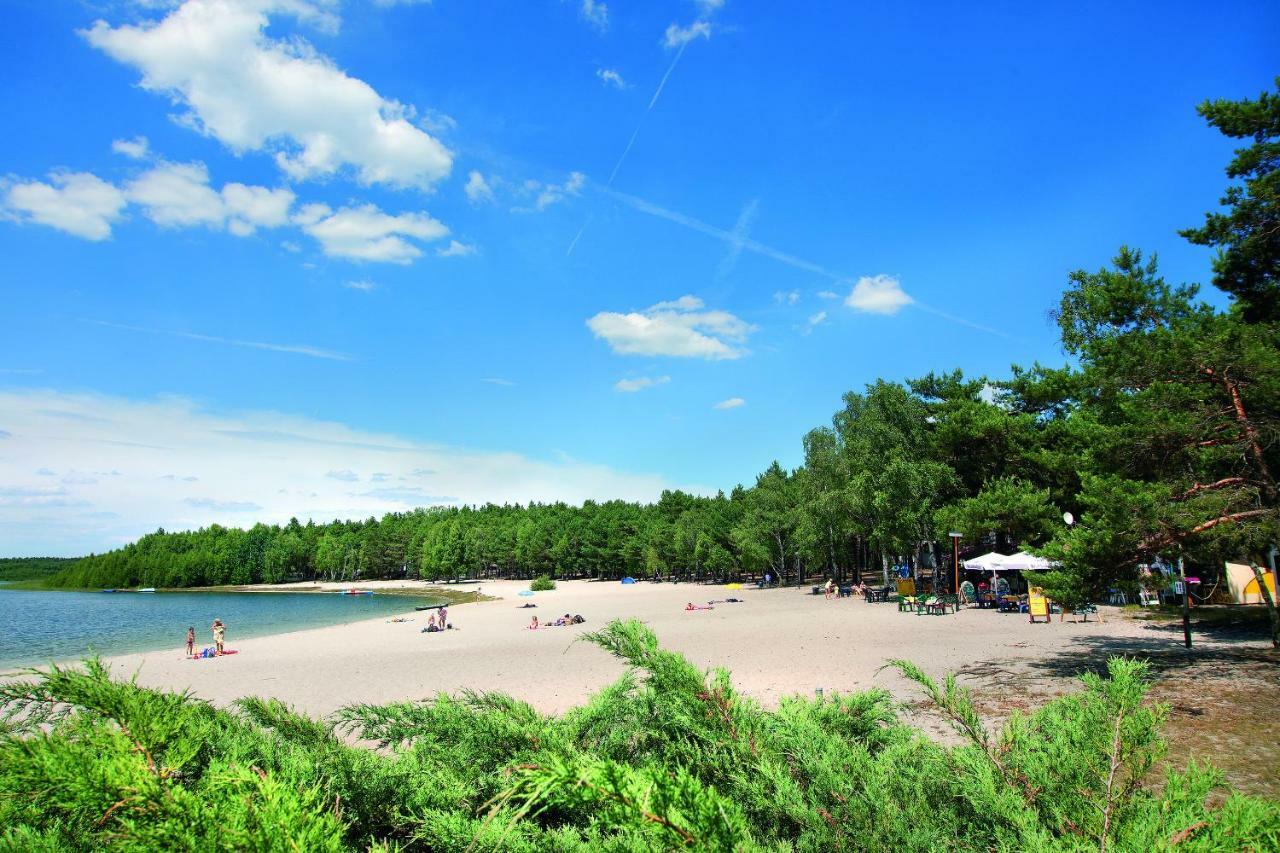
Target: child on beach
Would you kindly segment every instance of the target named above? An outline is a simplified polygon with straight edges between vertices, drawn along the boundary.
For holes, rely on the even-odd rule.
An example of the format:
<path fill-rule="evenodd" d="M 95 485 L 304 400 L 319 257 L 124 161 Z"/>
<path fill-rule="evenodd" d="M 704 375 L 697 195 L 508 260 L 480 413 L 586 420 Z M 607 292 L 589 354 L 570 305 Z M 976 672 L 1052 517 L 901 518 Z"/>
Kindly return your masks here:
<path fill-rule="evenodd" d="M 215 648 L 215 655 L 220 656 L 224 654 L 225 631 L 225 626 L 220 619 L 215 618 L 212 626 Z"/>
<path fill-rule="evenodd" d="M 538 616 L 534 615 L 531 622 L 529 626 L 529 630 L 537 630 L 539 627 L 539 623 Z"/>
<path fill-rule="evenodd" d="M 189 626 L 186 638 L 186 653 L 188 657 L 192 657 L 194 653 L 195 634 L 193 626 Z"/>

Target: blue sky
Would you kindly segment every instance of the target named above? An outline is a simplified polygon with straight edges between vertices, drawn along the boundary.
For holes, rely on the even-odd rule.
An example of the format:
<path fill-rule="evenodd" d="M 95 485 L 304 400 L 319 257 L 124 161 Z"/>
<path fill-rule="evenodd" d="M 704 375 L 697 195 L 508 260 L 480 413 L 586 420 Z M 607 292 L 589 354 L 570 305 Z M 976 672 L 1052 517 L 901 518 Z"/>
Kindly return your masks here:
<path fill-rule="evenodd" d="M 655 497 L 661 488 L 728 489 L 778 460 L 798 465 L 802 433 L 829 420 L 844 391 L 942 368 L 1003 376 L 1011 363 L 1062 362 L 1047 315 L 1072 268 L 1102 266 L 1122 242 L 1158 252 L 1169 279 L 1205 281 L 1210 255 L 1175 236 L 1217 201 L 1231 145 L 1194 114 L 1200 99 L 1257 95 L 1274 77 L 1280 10 L 1273 4 L 931 4 L 901 11 L 880 5 L 536 0 L 520 3 L 389 0 L 12 0 L 6 5 L 0 97 L 0 244 L 5 334 L 0 337 L 0 554 L 71 554 L 112 547 L 152 528 L 375 514 L 429 502 Z"/>

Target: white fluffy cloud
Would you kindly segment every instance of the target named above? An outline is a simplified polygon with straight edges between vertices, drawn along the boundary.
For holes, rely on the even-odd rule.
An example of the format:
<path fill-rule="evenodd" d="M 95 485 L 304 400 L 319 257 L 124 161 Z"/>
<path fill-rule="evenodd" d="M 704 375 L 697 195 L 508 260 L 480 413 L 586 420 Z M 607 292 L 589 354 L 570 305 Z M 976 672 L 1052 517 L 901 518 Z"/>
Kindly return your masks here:
<path fill-rule="evenodd" d="M 410 240 L 431 241 L 445 237 L 449 232 L 446 226 L 425 213 L 388 214 L 371 204 L 342 208 L 334 212 L 324 204 L 310 204 L 302 208 L 294 219 L 303 230 L 318 241 L 326 255 L 356 260 L 408 264 L 422 255 L 421 249 Z"/>
<path fill-rule="evenodd" d="M 596 75 L 604 84 L 613 86 L 618 89 L 624 89 L 627 85 L 619 72 L 612 69 L 600 68 L 596 70 Z"/>
<path fill-rule="evenodd" d="M 491 185 L 480 172 L 474 170 L 469 173 L 468 180 L 465 186 L 465 194 L 472 203 L 476 203 L 493 200 L 494 194 Z"/>
<path fill-rule="evenodd" d="M 746 401 L 740 397 L 734 397 L 716 403 L 713 408 L 717 410 L 728 410 L 742 407 Z"/>
<path fill-rule="evenodd" d="M 652 387 L 670 382 L 670 376 L 665 375 L 657 377 L 640 377 L 636 378 L 619 380 L 614 386 L 617 391 L 629 393 L 634 393 Z"/>
<path fill-rule="evenodd" d="M 659 303 L 643 311 L 626 313 L 601 312 L 587 320 L 587 325 L 596 337 L 605 340 L 617 354 L 699 358 L 714 360 L 737 359 L 746 353 L 742 346 L 754 327 L 729 312 L 718 310 L 706 310 L 702 300 L 692 296 L 684 296 L 676 300 Z"/>
<path fill-rule="evenodd" d="M 144 159 L 149 154 L 149 142 L 145 136 L 139 136 L 129 140 L 120 139 L 113 141 L 112 146 L 113 151 L 131 159 L 138 160 Z"/>
<path fill-rule="evenodd" d="M 464 244 L 456 240 L 451 240 L 447 246 L 436 250 L 437 257 L 464 257 L 472 255 L 476 253 L 476 249 L 474 245 Z"/>
<path fill-rule="evenodd" d="M 209 186 L 209 177 L 206 167 L 201 163 L 172 164 L 166 163 L 141 175 L 127 185 L 128 196 L 131 201 L 142 206 L 147 217 L 160 226 L 174 228 L 200 226 L 220 227 L 225 220 L 225 209 L 220 195 Z"/>
<path fill-rule="evenodd" d="M 699 38 L 709 39 L 711 34 L 711 26 L 706 20 L 699 20 L 683 27 L 673 23 L 665 31 L 663 42 L 664 46 L 669 49 L 680 48 Z"/>
<path fill-rule="evenodd" d="M 90 173 L 58 171 L 51 174 L 48 183 L 37 181 L 18 181 L 3 189 L 3 209 L 6 214 L 20 221 L 37 223 L 94 241 L 103 240 L 110 236 L 112 225 L 120 219 L 127 202 L 126 196 L 120 189 Z"/>
<path fill-rule="evenodd" d="M 161 525 L 168 530 L 190 529 L 213 523 L 244 525 L 302 519 L 362 518 L 431 503 L 579 502 L 585 499 L 656 500 L 663 489 L 677 486 L 656 475 L 626 473 L 601 465 L 567 459 L 547 462 L 512 452 L 483 452 L 356 430 L 343 424 L 272 412 L 212 413 L 182 399 L 133 400 L 89 394 L 18 390 L 0 392 L 0 422 L 7 434 L 0 466 L 0 555 L 85 553 L 119 545 Z M 34 472 L 41 467 L 80 472 L 119 471 L 119 476 L 97 477 L 95 483 L 55 484 Z M 381 483 L 370 488 L 371 472 L 379 472 Z M 188 479 L 164 478 L 178 470 Z"/>
<path fill-rule="evenodd" d="M 327 176 L 349 167 L 361 183 L 426 188 L 450 174 L 452 152 L 414 122 L 414 109 L 382 96 L 364 81 L 350 76 L 300 38 L 273 40 L 265 34 L 270 14 L 288 14 L 321 26 L 336 26 L 336 19 L 326 6 L 299 0 L 187 0 L 159 21 L 114 27 L 101 19 L 83 33 L 88 42 L 114 59 L 141 71 L 141 87 L 167 96 L 183 109 L 178 120 L 238 151 L 271 151 L 281 169 L 295 179 Z"/>
<path fill-rule="evenodd" d="M 435 241 L 448 235 L 450 229 L 424 212 L 386 213 L 370 203 L 333 210 L 324 204 L 309 204 L 292 213 L 296 197 L 290 189 L 229 183 L 215 190 L 204 163 L 171 163 L 162 160 L 119 187 L 88 173 L 53 173 L 49 183 L 26 181 L 11 184 L 0 196 L 0 212 L 17 221 L 39 223 L 91 240 L 106 239 L 128 203 L 137 204 L 146 217 L 163 228 L 205 227 L 247 237 L 259 228 L 297 227 L 317 240 L 326 255 L 353 260 L 407 264 L 424 254 L 414 241 Z M 446 257 L 472 254 L 474 247 L 454 241 L 437 253 Z"/>
<path fill-rule="evenodd" d="M 131 181 L 126 188 L 128 200 L 143 207 L 146 216 L 161 227 L 175 228 L 203 226 L 218 229 L 224 228 L 239 236 L 249 236 L 259 227 L 274 228 L 288 224 L 290 210 L 295 199 L 293 192 L 284 188 L 273 189 L 236 183 L 226 184 L 220 192 L 211 188 L 207 168 L 200 162 L 182 164 L 162 163 Z"/>
<path fill-rule="evenodd" d="M 845 305 L 856 310 L 868 313 L 892 315 L 915 301 L 902 289 L 899 280 L 889 275 L 880 274 L 875 276 L 864 276 L 857 281 L 844 301 Z"/>

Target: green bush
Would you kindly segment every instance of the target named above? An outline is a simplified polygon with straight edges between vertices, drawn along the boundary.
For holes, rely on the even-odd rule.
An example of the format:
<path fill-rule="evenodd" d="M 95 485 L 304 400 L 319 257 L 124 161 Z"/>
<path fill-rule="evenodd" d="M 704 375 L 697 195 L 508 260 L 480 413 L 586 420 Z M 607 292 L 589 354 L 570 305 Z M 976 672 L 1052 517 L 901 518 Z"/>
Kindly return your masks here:
<path fill-rule="evenodd" d="M 1146 703 L 1146 665 L 1112 658 L 1107 677 L 1083 676 L 1082 690 L 1010 720 L 999 734 L 986 731 L 966 692 L 950 676 L 939 685 L 910 663 L 896 663 L 963 739 L 959 746 L 943 746 L 897 719 L 898 705 L 883 691 L 784 699 L 774 712 L 735 692 L 728 671 L 702 672 L 678 654 L 661 649 L 654 634 L 637 621 L 615 621 L 586 638 L 630 665 L 622 678 L 563 716 L 548 716 L 509 696 L 469 692 L 418 702 L 349 706 L 322 723 L 271 700 L 247 699 L 224 711 L 192 697 L 113 680 L 97 660 L 0 685 L 0 850 L 473 850 L 477 851 L 790 850 L 1259 850 L 1280 848 L 1280 805 L 1221 791 L 1221 776 L 1198 764 L 1154 778 L 1152 768 L 1164 756 L 1163 706 Z M 378 744 L 379 751 L 349 745 L 350 737 Z"/>
<path fill-rule="evenodd" d="M 547 575 L 540 575 L 531 581 L 530 588 L 533 591 L 547 591 L 556 589 L 556 581 Z"/>

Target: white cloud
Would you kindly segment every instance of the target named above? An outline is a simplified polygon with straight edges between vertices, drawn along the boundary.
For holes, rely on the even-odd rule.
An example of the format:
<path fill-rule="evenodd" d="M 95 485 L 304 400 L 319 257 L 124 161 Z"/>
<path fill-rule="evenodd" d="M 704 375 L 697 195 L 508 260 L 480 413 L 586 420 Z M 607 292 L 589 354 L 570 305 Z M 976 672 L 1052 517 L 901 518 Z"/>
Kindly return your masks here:
<path fill-rule="evenodd" d="M 475 254 L 477 250 L 474 245 L 464 244 L 456 240 L 451 240 L 448 246 L 436 250 L 436 255 L 440 257 L 465 257 Z"/>
<path fill-rule="evenodd" d="M 50 174 L 50 182 L 22 181 L 8 185 L 3 197 L 3 212 L 21 222 L 32 222 L 54 228 L 85 239 L 100 241 L 110 236 L 112 225 L 120 219 L 127 202 L 125 195 L 119 188 L 89 173 L 57 171 Z"/>
<path fill-rule="evenodd" d="M 806 335 L 816 327 L 824 323 L 827 319 L 828 315 L 826 311 L 819 311 L 808 317 L 804 331 Z"/>
<path fill-rule="evenodd" d="M 448 235 L 448 228 L 425 213 L 403 213 L 395 216 L 385 213 L 372 204 L 342 208 L 335 212 L 324 205 L 313 204 L 302 207 L 294 220 L 305 232 L 319 241 L 325 255 L 357 260 L 406 264 L 421 256 L 422 250 L 409 240 L 431 241 Z"/>
<path fill-rule="evenodd" d="M 541 211 L 570 197 L 579 196 L 587 178 L 582 172 L 573 171 L 563 184 L 543 184 L 535 180 L 526 180 L 523 186 L 524 193 L 537 193 L 532 207 L 514 207 L 512 212 L 525 213 Z"/>
<path fill-rule="evenodd" d="M 355 280 L 344 283 L 344 288 L 365 292 L 369 292 L 374 290 L 378 287 L 376 283 L 368 280 Z"/>
<path fill-rule="evenodd" d="M 145 136 L 138 136 L 130 140 L 119 139 L 112 142 L 112 151 L 131 159 L 140 160 L 145 158 L 149 152 L 149 142 Z"/>
<path fill-rule="evenodd" d="M 704 17 L 708 17 L 724 6 L 724 0 L 694 0 L 695 4 Z"/>
<path fill-rule="evenodd" d="M 324 475 L 328 478 L 345 482 L 354 482 L 359 480 L 359 476 L 349 469 L 343 469 L 341 470 L 330 470 Z"/>
<path fill-rule="evenodd" d="M 237 236 L 249 236 L 259 227 L 275 228 L 288 224 L 290 209 L 295 199 L 294 193 L 286 188 L 273 189 L 236 183 L 226 184 L 220 192 L 210 186 L 208 170 L 203 163 L 162 163 L 141 174 L 126 186 L 127 197 L 132 202 L 142 206 L 147 217 L 161 227 L 174 228 L 204 226 L 216 229 L 225 228 Z"/>
<path fill-rule="evenodd" d="M 222 227 L 226 217 L 225 210 L 221 196 L 209 186 L 209 175 L 203 163 L 188 163 L 182 164 L 166 163 L 144 173 L 129 183 L 126 188 L 129 200 L 143 207 L 145 215 L 158 225 L 171 228 L 199 226 Z"/>
<path fill-rule="evenodd" d="M 83 33 L 88 42 L 114 59 L 141 71 L 141 88 L 167 96 L 183 110 L 177 117 L 181 123 L 216 139 L 235 151 L 273 151 L 278 166 L 294 179 L 322 177 L 350 168 L 361 183 L 426 189 L 450 174 L 453 154 L 435 138 L 413 123 L 414 109 L 384 97 L 363 81 L 348 75 L 299 36 L 275 40 L 265 35 L 271 13 L 290 15 L 322 27 L 336 28 L 336 17 L 325 8 L 299 0 L 188 0 L 159 21 L 113 27 L 101 19 Z"/>
<path fill-rule="evenodd" d="M 489 377 L 481 380 L 486 383 L 506 387 L 512 387 L 516 385 L 516 383 L 505 378 L 493 377 Z"/>
<path fill-rule="evenodd" d="M 733 397 L 714 404 L 713 408 L 717 410 L 728 410 L 738 408 L 744 405 L 746 401 L 742 398 L 738 397 Z"/>
<path fill-rule="evenodd" d="M 581 18 L 602 32 L 608 28 L 609 19 L 607 5 L 599 0 L 581 0 L 579 10 Z"/>
<path fill-rule="evenodd" d="M 619 354 L 702 358 L 710 360 L 737 359 L 746 353 L 741 345 L 755 328 L 729 312 L 716 310 L 705 310 L 702 300 L 692 296 L 684 296 L 674 301 L 659 303 L 641 312 L 619 313 L 602 311 L 586 321 L 595 336 L 608 342 L 613 351 Z"/>
<path fill-rule="evenodd" d="M 914 299 L 904 292 L 897 278 L 881 274 L 874 276 L 865 276 L 860 278 L 844 301 L 845 305 L 861 312 L 889 315 L 895 314 L 904 307 L 913 303 Z"/>
<path fill-rule="evenodd" d="M 614 384 L 615 390 L 622 392 L 633 393 L 652 387 L 670 382 L 670 376 L 665 375 L 657 377 L 642 377 L 631 379 L 623 379 Z"/>
<path fill-rule="evenodd" d="M 606 85 L 611 85 L 618 89 L 623 89 L 627 88 L 627 84 L 618 71 L 612 69 L 598 68 L 595 75 Z"/>
<path fill-rule="evenodd" d="M 228 229 L 237 235 L 244 236 L 253 232 L 258 227 L 274 228 L 288 224 L 290 209 L 295 199 L 294 192 L 284 188 L 270 189 L 259 186 L 249 186 L 239 183 L 231 183 L 224 186 L 221 193 L 228 215 Z"/>
<path fill-rule="evenodd" d="M 0 418 L 10 432 L 0 463 L 0 554 L 77 554 L 114 547 L 163 525 L 166 530 L 191 529 L 210 524 L 285 523 L 292 515 L 302 519 L 367 518 L 444 495 L 466 503 L 550 502 L 592 499 L 656 500 L 663 489 L 680 485 L 654 474 L 634 474 L 576 460 L 542 461 L 513 452 L 477 451 L 359 430 L 340 423 L 271 412 L 223 413 L 204 410 L 191 401 L 170 397 L 144 401 L 63 391 L 0 391 Z M 430 471 L 429 490 L 394 495 L 325 476 L 327 471 L 381 471 L 392 481 L 418 470 Z M 74 471 L 119 470 L 125 473 L 83 485 L 61 485 L 33 473 L 40 465 Z M 198 486 L 182 489 L 162 477 L 178 470 L 199 477 Z M 71 413 L 79 417 L 56 417 L 48 412 Z"/>
<path fill-rule="evenodd" d="M 493 200 L 493 190 L 490 184 L 480 172 L 473 170 L 469 174 L 465 189 L 466 196 L 473 203 Z"/>
<path fill-rule="evenodd" d="M 706 20 L 698 20 L 687 26 L 683 27 L 673 23 L 665 31 L 663 42 L 664 46 L 669 49 L 681 48 L 698 38 L 709 39 L 711 34 L 711 26 Z"/>
<path fill-rule="evenodd" d="M 839 294 L 828 290 L 818 291 L 817 295 L 819 298 L 831 300 L 840 299 Z"/>
<path fill-rule="evenodd" d="M 787 291 L 789 292 L 778 291 L 773 294 L 774 301 L 780 304 L 794 305 L 800 300 L 800 294 L 798 290 Z"/>

